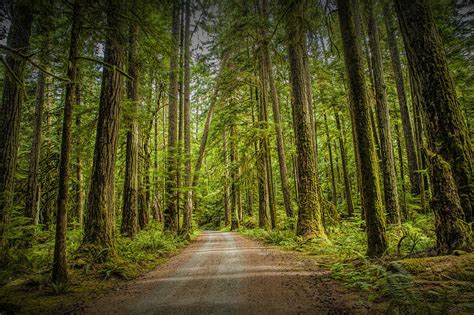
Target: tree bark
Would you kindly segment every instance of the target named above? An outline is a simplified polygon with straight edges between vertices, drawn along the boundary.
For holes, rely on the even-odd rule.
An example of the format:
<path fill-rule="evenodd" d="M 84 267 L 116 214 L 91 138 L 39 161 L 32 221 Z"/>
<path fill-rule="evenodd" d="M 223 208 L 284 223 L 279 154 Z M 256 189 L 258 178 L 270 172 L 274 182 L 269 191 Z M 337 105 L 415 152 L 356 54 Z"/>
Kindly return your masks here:
<path fill-rule="evenodd" d="M 0 253 L 0 262 L 4 260 L 8 244 L 6 240 L 8 226 L 12 209 L 13 197 L 14 191 L 13 191 L 17 160 L 17 154 L 19 143 L 20 118 L 24 92 L 22 86 L 26 59 L 13 55 L 13 53 L 7 53 L 5 59 L 5 73 L 3 85 L 3 90 L 2 103 L 0 111 L 0 129 L 1 133 L 0 142 Z M 33 16 L 32 11 L 32 3 L 28 0 L 19 0 L 14 3 L 12 22 L 10 28 L 7 45 L 19 53 L 26 54 L 28 50 Z"/>
<path fill-rule="evenodd" d="M 236 127 L 233 123 L 230 127 L 230 169 L 231 177 L 230 175 L 231 183 L 231 205 L 230 209 L 231 225 L 231 230 L 233 231 L 239 228 L 238 204 L 237 181 L 237 173 L 236 152 L 236 148 L 235 131 Z"/>
<path fill-rule="evenodd" d="M 166 207 L 164 213 L 164 230 L 171 232 L 177 232 L 177 227 L 176 215 L 177 213 L 177 194 L 176 190 L 177 186 L 177 157 L 178 107 L 177 101 L 178 91 L 178 66 L 179 44 L 180 20 L 180 5 L 179 1 L 174 1 L 173 6 L 172 31 L 172 50 L 170 58 L 169 88 L 168 117 L 168 142 L 166 194 Z"/>
<path fill-rule="evenodd" d="M 191 0 L 187 0 L 186 3 L 184 41 L 184 146 L 185 168 L 185 173 L 184 184 L 186 191 L 184 195 L 184 212 L 183 229 L 187 235 L 192 232 L 192 214 L 193 208 L 191 190 L 191 174 L 192 170 L 191 161 L 191 121 L 190 86 L 190 70 L 191 56 L 190 52 L 191 38 L 190 22 L 191 18 L 191 13 L 190 4 Z"/>
<path fill-rule="evenodd" d="M 125 62 L 125 55 L 126 39 L 122 14 L 124 4 L 122 0 L 108 0 L 107 23 L 108 28 L 105 46 L 104 61 L 115 68 L 107 67 L 103 68 L 102 84 L 99 105 L 99 112 L 90 187 L 84 233 L 84 243 L 98 246 L 108 250 L 111 254 L 114 250 L 114 226 L 112 221 L 114 213 L 114 175 L 118 137 L 120 105 L 122 101 L 123 79 L 122 74 L 114 68 L 123 69 Z"/>
<path fill-rule="evenodd" d="M 459 101 L 458 101 L 448 67 L 445 52 L 428 1 L 422 0 L 407 1 L 403 0 L 396 0 L 396 9 L 405 45 L 410 70 L 420 97 L 420 103 L 425 120 L 428 148 L 435 156 L 439 156 L 441 166 L 445 161 L 451 169 L 466 222 L 472 222 L 472 206 L 474 198 L 474 191 L 472 181 L 472 151 L 470 139 Z M 436 194 L 438 187 L 450 187 L 449 176 L 443 176 L 432 171 L 431 184 L 433 188 L 434 198 L 441 198 Z M 443 205 L 434 203 L 440 209 L 433 209 L 440 212 Z M 449 167 L 444 166 L 439 168 L 443 170 Z M 457 242 L 452 239 L 453 247 Z M 454 217 L 451 222 L 458 218 Z M 436 168 L 436 164 L 431 167 Z"/>
<path fill-rule="evenodd" d="M 311 107 L 308 97 L 308 92 L 307 77 L 305 65 L 305 34 L 303 30 L 304 12 L 304 1 L 298 0 L 288 9 L 287 16 L 286 27 L 288 46 L 288 54 L 290 66 L 291 85 L 291 89 L 293 97 L 293 113 L 295 138 L 297 150 L 298 180 L 298 203 L 299 209 L 296 235 L 312 237 L 314 236 L 321 237 L 325 237 L 325 232 L 322 224 L 321 197 L 319 193 L 317 177 L 317 172 L 311 123 L 309 118 Z"/>
<path fill-rule="evenodd" d="M 67 282 L 66 247 L 66 239 L 68 200 L 70 164 L 71 142 L 71 134 L 73 107 L 75 103 L 75 99 L 77 72 L 77 58 L 80 47 L 80 34 L 82 26 L 82 5 L 81 0 L 75 0 L 73 9 L 72 20 L 72 25 L 69 52 L 67 76 L 70 81 L 66 86 L 63 125 L 62 131 L 61 152 L 59 175 L 59 188 L 57 200 L 57 216 L 55 245 L 52 275 L 53 282 Z"/>
<path fill-rule="evenodd" d="M 224 169 L 225 167 L 224 174 L 224 222 L 225 226 L 229 226 L 231 223 L 231 213 L 233 210 L 232 205 L 229 203 L 233 201 L 232 200 L 229 184 L 229 167 L 230 169 L 228 155 L 227 134 L 224 126 L 223 135 L 223 151 Z"/>
<path fill-rule="evenodd" d="M 338 132 L 338 138 L 341 155 L 343 172 L 344 182 L 344 188 L 347 210 L 349 217 L 353 216 L 354 210 L 353 202 L 352 197 L 351 186 L 348 169 L 347 160 L 347 156 L 345 148 L 345 143 L 343 133 L 343 128 L 341 128 L 341 122 L 339 118 L 339 115 L 336 111 L 335 116 L 336 125 Z"/>
<path fill-rule="evenodd" d="M 38 75 L 38 79 L 35 104 L 35 119 L 33 133 L 33 140 L 30 155 L 28 174 L 26 195 L 25 216 L 30 218 L 32 224 L 38 224 L 37 217 L 37 211 L 39 199 L 38 190 L 38 170 L 40 157 L 42 121 L 45 92 L 45 75 L 41 70 Z"/>
<path fill-rule="evenodd" d="M 387 33 L 387 39 L 396 86 L 398 100 L 400 111 L 407 158 L 411 192 L 416 195 L 420 195 L 420 185 L 421 177 L 419 173 L 419 168 L 415 145 L 415 141 L 407 98 L 404 81 L 402 67 L 395 30 L 395 28 L 388 1 L 385 1 L 383 8 L 384 20 Z"/>
<path fill-rule="evenodd" d="M 386 250 L 387 246 L 387 242 L 385 234 L 385 226 L 380 189 L 378 185 L 378 177 L 376 157 L 374 142 L 374 137 L 370 123 L 370 112 L 362 69 L 362 61 L 360 48 L 358 44 L 353 20 L 354 14 L 349 2 L 345 0 L 338 0 L 337 3 L 340 27 L 343 43 L 346 68 L 351 94 L 354 117 L 356 135 L 357 139 L 359 159 L 361 162 L 361 170 L 362 202 L 365 213 L 367 226 L 368 246 L 368 251 L 367 253 L 369 257 L 380 257 Z"/>
<path fill-rule="evenodd" d="M 137 121 L 136 121 L 139 108 L 138 89 L 138 72 L 137 55 L 138 49 L 137 45 L 138 37 L 138 24 L 131 20 L 129 29 L 128 74 L 132 77 L 127 80 L 127 97 L 131 105 L 131 114 L 129 118 L 129 123 L 126 138 L 126 153 L 125 174 L 123 192 L 123 205 L 122 212 L 121 233 L 126 236 L 131 238 L 135 235 L 138 229 L 137 223 L 139 187 L 138 171 L 139 155 L 139 130 Z"/>
<path fill-rule="evenodd" d="M 326 130 L 327 145 L 328 147 L 330 171 L 331 175 L 331 183 L 332 201 L 336 206 L 337 204 L 337 192 L 336 187 L 334 166 L 332 150 L 331 143 L 331 141 L 329 133 L 329 128 L 326 114 L 324 114 L 324 118 Z"/>
<path fill-rule="evenodd" d="M 382 56 L 380 48 L 378 29 L 375 16 L 373 0 L 366 0 L 366 6 L 368 17 L 368 32 L 372 71 L 375 84 L 374 88 L 376 103 L 376 117 L 378 121 L 378 128 L 380 136 L 381 166 L 383 181 L 385 205 L 386 212 L 389 223 L 400 224 L 400 210 L 393 151 L 393 144 L 392 140 L 389 110 L 386 93 L 386 87 L 383 73 Z"/>
<path fill-rule="evenodd" d="M 261 67 L 265 69 L 266 73 L 265 77 L 268 81 L 272 103 L 273 118 L 275 127 L 277 149 L 279 164 L 281 183 L 284 204 L 287 217 L 293 217 L 293 213 L 290 190 L 288 182 L 288 172 L 286 162 L 286 158 L 282 125 L 282 121 L 280 109 L 280 103 L 278 93 L 273 75 L 272 63 L 268 47 L 268 41 L 267 37 L 268 35 L 265 28 L 261 26 L 260 30 L 262 42 L 260 47 L 261 51 Z M 258 3 L 258 8 L 260 16 L 267 21 L 268 19 L 266 8 L 266 0 L 260 0 Z"/>

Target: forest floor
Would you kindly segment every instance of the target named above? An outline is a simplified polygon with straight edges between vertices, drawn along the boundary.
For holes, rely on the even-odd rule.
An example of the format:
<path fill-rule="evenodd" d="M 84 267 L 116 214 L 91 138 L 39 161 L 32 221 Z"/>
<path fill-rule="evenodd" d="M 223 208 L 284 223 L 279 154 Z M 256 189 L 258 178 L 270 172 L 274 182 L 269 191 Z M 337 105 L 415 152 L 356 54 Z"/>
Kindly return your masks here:
<path fill-rule="evenodd" d="M 373 303 L 367 303 L 367 295 L 352 289 L 344 287 L 340 282 L 331 278 L 329 271 L 320 267 L 314 259 L 297 253 L 293 253 L 270 247 L 232 232 L 204 232 L 188 247 L 155 270 L 128 283 L 124 286 L 82 307 L 77 313 L 92 314 L 234 314 L 269 314 L 342 313 L 361 313 L 378 312 Z"/>

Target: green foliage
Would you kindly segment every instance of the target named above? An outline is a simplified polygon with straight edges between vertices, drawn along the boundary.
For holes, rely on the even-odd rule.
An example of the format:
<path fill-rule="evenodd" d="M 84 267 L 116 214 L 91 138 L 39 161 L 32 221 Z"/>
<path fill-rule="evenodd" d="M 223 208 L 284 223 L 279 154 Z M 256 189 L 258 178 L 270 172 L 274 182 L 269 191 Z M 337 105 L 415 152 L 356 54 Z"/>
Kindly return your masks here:
<path fill-rule="evenodd" d="M 51 263 L 54 246 L 53 232 L 38 230 L 34 236 L 30 247 L 12 249 L 10 263 L 0 270 L 0 299 L 14 305 L 21 305 L 22 312 L 36 312 L 33 310 L 51 310 L 58 305 L 57 296 L 71 304 L 85 298 L 92 291 L 100 292 L 114 285 L 115 281 L 121 281 L 133 278 L 155 267 L 167 257 L 188 243 L 184 238 L 168 235 L 163 233 L 160 225 L 151 223 L 146 229 L 139 232 L 134 239 L 117 236 L 115 254 L 111 256 L 107 255 L 107 250 L 90 246 L 81 246 L 82 232 L 76 229 L 68 231 L 67 235 L 69 280 L 67 284 L 55 283 L 51 282 Z"/>

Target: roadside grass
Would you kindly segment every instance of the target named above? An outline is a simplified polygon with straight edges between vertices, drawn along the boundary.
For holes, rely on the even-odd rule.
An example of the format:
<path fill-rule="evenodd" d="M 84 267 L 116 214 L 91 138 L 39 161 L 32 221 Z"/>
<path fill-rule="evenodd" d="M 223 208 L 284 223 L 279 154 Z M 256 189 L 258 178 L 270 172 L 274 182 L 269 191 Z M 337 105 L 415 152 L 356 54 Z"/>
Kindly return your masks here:
<path fill-rule="evenodd" d="M 34 237 L 35 241 L 31 246 L 23 248 L 15 248 L 10 251 L 10 263 L 0 270 L 0 313 L 21 313 L 25 314 L 38 313 L 47 313 L 61 311 L 71 311 L 80 307 L 81 303 L 119 286 L 126 280 L 132 279 L 153 269 L 164 262 L 167 258 L 189 243 L 185 238 L 168 235 L 162 232 L 160 224 L 150 224 L 146 229 L 141 231 L 132 239 L 127 238 L 117 235 L 115 253 L 111 258 L 104 260 L 101 251 L 79 249 L 81 244 L 82 232 L 76 230 L 68 231 L 67 238 L 68 272 L 69 280 L 67 284 L 55 284 L 51 282 L 51 267 L 54 248 L 54 235 L 50 232 L 38 231 Z M 192 239 L 196 237 L 199 232 L 195 232 Z"/>
<path fill-rule="evenodd" d="M 449 256 L 435 256 L 434 248 L 435 244 L 434 223 L 431 215 L 417 214 L 409 221 L 404 223 L 399 227 L 389 226 L 387 230 L 389 245 L 387 253 L 381 259 L 367 259 L 366 254 L 366 236 L 364 222 L 359 218 L 345 219 L 337 225 L 329 225 L 326 230 L 328 239 L 306 239 L 296 236 L 293 230 L 287 229 L 268 230 L 244 227 L 253 226 L 252 222 L 242 224 L 241 234 L 287 250 L 300 252 L 312 256 L 321 267 L 331 271 L 331 276 L 343 282 L 346 286 L 366 292 L 370 302 L 384 305 L 388 314 L 399 314 L 414 313 L 419 314 L 472 313 L 474 309 L 474 254 L 459 251 Z"/>

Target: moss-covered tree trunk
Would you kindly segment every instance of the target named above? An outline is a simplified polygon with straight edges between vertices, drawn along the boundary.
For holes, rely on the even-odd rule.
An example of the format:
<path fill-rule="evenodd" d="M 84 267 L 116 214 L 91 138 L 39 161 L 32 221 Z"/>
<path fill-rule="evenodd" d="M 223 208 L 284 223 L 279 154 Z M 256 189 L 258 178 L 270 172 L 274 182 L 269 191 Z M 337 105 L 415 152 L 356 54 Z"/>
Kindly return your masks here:
<path fill-rule="evenodd" d="M 261 27 L 260 32 L 261 40 L 262 40 L 260 49 L 261 57 L 260 59 L 261 67 L 265 69 L 271 97 L 274 124 L 275 128 L 277 149 L 280 173 L 282 191 L 285 210 L 287 217 L 292 217 L 293 213 L 290 190 L 288 182 L 288 172 L 286 164 L 286 159 L 282 126 L 282 121 L 280 109 L 280 103 L 277 89 L 273 75 L 272 63 L 268 46 L 267 32 L 265 27 Z M 258 1 L 258 10 L 261 17 L 265 22 L 268 19 L 266 7 L 266 1 Z"/>
<path fill-rule="evenodd" d="M 347 211 L 349 217 L 353 216 L 354 208 L 352 196 L 350 179 L 349 174 L 347 162 L 347 156 L 345 146 L 345 142 L 343 136 L 343 129 L 341 126 L 341 122 L 338 114 L 336 111 L 335 116 L 336 125 L 338 132 L 338 137 L 339 145 L 341 156 L 343 172 L 344 182 L 344 191 L 346 202 Z"/>
<path fill-rule="evenodd" d="M 127 97 L 131 107 L 128 128 L 126 138 L 126 151 L 125 174 L 123 192 L 123 205 L 122 212 L 121 233 L 129 237 L 133 237 L 136 233 L 138 229 L 137 224 L 139 185 L 138 179 L 139 143 L 139 133 L 137 120 L 138 108 L 138 72 L 137 59 L 138 23 L 131 21 L 129 28 L 128 74 L 132 77 L 127 80 Z"/>
<path fill-rule="evenodd" d="M 359 158 L 361 162 L 361 177 L 362 195 L 361 197 L 367 225 L 368 249 L 367 253 L 369 257 L 379 257 L 386 251 L 387 245 L 385 230 L 384 214 L 381 199 L 381 193 L 378 184 L 378 176 L 376 156 L 374 142 L 374 137 L 370 122 L 370 111 L 367 98 L 367 93 L 362 70 L 362 65 L 361 51 L 358 44 L 354 24 L 354 15 L 349 1 L 343 0 L 338 0 L 337 4 L 340 28 L 342 36 L 346 68 L 349 84 L 351 94 L 357 142 Z"/>
<path fill-rule="evenodd" d="M 396 9 L 406 49 L 409 67 L 414 81 L 414 86 L 419 91 L 420 103 L 426 129 L 428 149 L 436 157 L 430 158 L 431 166 L 431 183 L 433 194 L 433 200 L 431 204 L 435 213 L 443 214 L 443 209 L 448 202 L 456 204 L 456 198 L 460 198 L 465 220 L 472 223 L 472 206 L 474 198 L 474 191 L 472 181 L 472 150 L 468 131 L 449 71 L 443 45 L 434 20 L 428 0 L 396 0 Z M 450 217 L 446 216 L 443 223 L 437 224 L 437 228 L 452 229 L 462 217 L 454 211 L 454 206 Z M 453 248 L 460 244 L 463 234 L 459 234 L 457 238 L 451 238 L 446 240 L 438 239 L 438 248 L 441 249 L 446 246 Z M 448 173 L 450 167 L 458 193 L 456 197 L 456 189 L 451 189 L 450 177 Z M 443 188 L 450 191 L 445 197 L 450 199 L 437 201 Z M 468 233 L 467 229 L 464 233 Z"/>
<path fill-rule="evenodd" d="M 395 168 L 395 163 L 393 153 L 393 148 L 389 110 L 387 101 L 385 80 L 383 72 L 382 57 L 379 40 L 379 35 L 378 28 L 374 11 L 374 7 L 373 0 L 366 0 L 366 6 L 368 18 L 368 32 L 372 71 L 375 84 L 374 88 L 376 104 L 376 116 L 378 123 L 378 128 L 380 136 L 380 144 L 381 160 L 380 164 L 383 176 L 383 181 L 385 206 L 388 222 L 396 224 L 400 224 L 400 212 L 399 201 Z"/>
<path fill-rule="evenodd" d="M 224 126 L 223 135 L 223 151 L 224 177 L 223 179 L 224 183 L 223 187 L 224 189 L 224 193 L 223 197 L 224 199 L 224 222 L 225 226 L 229 226 L 231 223 L 231 213 L 233 210 L 231 207 L 231 187 L 229 186 L 229 182 L 231 179 L 229 177 L 230 170 L 228 154 L 229 155 L 228 149 L 227 132 Z"/>
<path fill-rule="evenodd" d="M 114 226 L 113 222 L 114 208 L 114 177 L 118 137 L 120 105 L 122 101 L 123 81 L 123 75 L 115 69 L 123 69 L 125 62 L 126 33 L 124 20 L 122 15 L 124 3 L 120 0 L 109 0 L 107 14 L 107 27 L 104 60 L 109 66 L 104 66 L 103 70 L 101 92 L 99 104 L 99 111 L 91 179 L 91 184 L 88 197 L 84 234 L 84 243 L 114 250 Z"/>
<path fill-rule="evenodd" d="M 238 178 L 237 177 L 238 169 L 236 157 L 236 127 L 233 123 L 230 127 L 230 134 L 229 138 L 230 146 L 230 153 L 229 151 L 230 159 L 230 165 L 231 195 L 230 193 L 231 201 L 230 213 L 231 221 L 231 230 L 237 230 L 239 227 L 238 202 L 238 194 L 237 189 L 238 191 L 237 182 Z"/>
<path fill-rule="evenodd" d="M 39 199 L 38 188 L 38 171 L 40 159 L 41 137 L 43 113 L 45 93 L 45 75 L 41 70 L 38 75 L 35 104 L 35 115 L 33 131 L 33 139 L 30 154 L 25 201 L 25 216 L 29 217 L 32 224 L 37 224 L 37 211 Z"/>
<path fill-rule="evenodd" d="M 79 226 L 82 230 L 83 225 L 84 215 L 84 203 L 85 195 L 84 191 L 83 166 L 82 154 L 81 143 L 81 138 L 78 136 L 76 140 L 76 175 L 76 189 L 75 193 L 76 209 L 76 214 Z M 76 87 L 75 97 L 76 101 L 76 106 L 81 105 L 81 91 L 80 82 L 77 82 Z M 81 114 L 76 114 L 76 121 L 75 119 L 76 130 L 81 130 Z M 79 77 L 79 68 L 77 76 Z"/>
<path fill-rule="evenodd" d="M 6 235 L 12 209 L 14 180 L 16 171 L 18 146 L 19 142 L 20 120 L 21 109 L 23 101 L 23 78 L 25 66 L 25 59 L 17 56 L 13 52 L 8 52 L 4 58 L 4 62 L 6 66 L 4 73 L 3 90 L 2 102 L 0 112 L 0 129 L 1 133 L 0 140 L 0 253 L 0 263 L 5 256 L 7 244 Z M 8 38 L 7 45 L 12 49 L 25 55 L 28 51 L 33 16 L 32 3 L 28 0 L 19 0 L 14 3 L 12 21 Z"/>
<path fill-rule="evenodd" d="M 307 90 L 307 76 L 305 66 L 305 57 L 306 51 L 304 25 L 304 1 L 298 0 L 293 3 L 288 9 L 286 17 L 286 28 L 288 47 L 288 54 L 290 66 L 290 75 L 291 89 L 293 97 L 293 111 L 294 129 L 297 152 L 298 180 L 298 203 L 299 209 L 297 227 L 297 235 L 312 237 L 315 236 L 325 237 L 325 233 L 322 221 L 322 215 L 319 191 L 317 181 L 316 162 L 314 148 L 314 142 L 312 138 L 312 128 L 309 115 L 310 107 Z M 282 1 L 282 4 L 287 2 Z"/>
<path fill-rule="evenodd" d="M 192 198 L 190 189 L 191 183 L 191 173 L 192 169 L 191 162 L 191 123 L 190 119 L 191 115 L 190 92 L 190 74 L 191 53 L 190 55 L 191 37 L 190 23 L 191 17 L 191 0 L 187 0 L 185 7 L 185 19 L 184 42 L 184 122 L 184 156 L 185 172 L 184 185 L 186 190 L 184 196 L 184 206 L 183 229 L 188 235 L 192 230 Z"/>
<path fill-rule="evenodd" d="M 425 122 L 427 134 L 428 148 L 435 153 L 439 154 L 450 164 L 459 194 L 464 213 L 467 221 L 472 223 L 472 205 L 474 201 L 474 190 L 472 180 L 473 169 L 472 164 L 472 149 L 467 128 L 460 104 L 457 98 L 449 70 L 442 42 L 437 30 L 435 22 L 428 2 L 424 0 L 404 1 L 399 0 L 395 3 L 405 44 L 410 69 L 420 93 L 422 110 L 426 118 Z"/>
<path fill-rule="evenodd" d="M 73 8 L 71 33 L 69 51 L 67 76 L 69 80 L 66 86 L 64 112 L 62 132 L 61 150 L 61 154 L 59 172 L 59 188 L 57 200 L 56 231 L 52 278 L 53 282 L 64 282 L 67 280 L 66 247 L 67 211 L 68 210 L 70 162 L 71 147 L 72 143 L 71 136 L 73 107 L 75 103 L 75 99 L 77 72 L 77 58 L 80 47 L 80 34 L 82 26 L 82 5 L 81 0 L 75 0 Z"/>
<path fill-rule="evenodd" d="M 178 0 L 173 3 L 172 32 L 172 43 L 170 61 L 168 104 L 168 142 L 166 184 L 166 206 L 164 212 L 164 228 L 166 231 L 177 232 L 177 194 L 176 190 L 177 186 L 177 149 L 178 145 L 177 141 L 178 131 L 178 66 L 179 44 L 180 20 L 180 4 Z"/>
<path fill-rule="evenodd" d="M 403 74 L 395 28 L 389 2 L 385 0 L 383 7 L 384 20 L 387 34 L 387 38 L 393 72 L 396 85 L 397 94 L 401 118 L 406 151 L 411 192 L 416 195 L 420 195 L 420 186 L 421 176 L 420 176 L 415 144 L 415 141 L 408 103 Z"/>
<path fill-rule="evenodd" d="M 331 200 L 336 206 L 337 204 L 337 195 L 336 182 L 334 166 L 333 154 L 331 145 L 331 141 L 329 131 L 329 127 L 326 114 L 324 114 L 325 127 L 327 144 L 329 156 L 329 162 L 331 177 L 331 186 L 332 200 Z"/>

